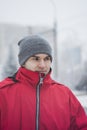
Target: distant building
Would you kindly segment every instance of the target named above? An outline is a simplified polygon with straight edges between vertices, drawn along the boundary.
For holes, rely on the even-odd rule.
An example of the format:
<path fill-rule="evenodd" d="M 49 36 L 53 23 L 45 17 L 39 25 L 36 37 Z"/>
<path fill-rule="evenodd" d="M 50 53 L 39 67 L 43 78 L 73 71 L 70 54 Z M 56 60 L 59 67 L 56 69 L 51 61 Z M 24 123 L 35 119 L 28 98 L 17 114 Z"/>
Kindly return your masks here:
<path fill-rule="evenodd" d="M 67 32 L 67 28 L 65 31 L 64 29 L 64 33 L 65 34 L 61 33 L 58 38 L 59 43 L 58 41 L 59 48 L 57 49 L 59 50 L 58 57 L 59 61 L 58 63 L 59 69 L 58 73 L 59 77 L 59 82 L 63 82 L 62 83 L 67 85 L 68 86 L 73 89 L 75 89 L 75 88 L 78 83 L 79 86 L 79 82 L 82 76 L 83 75 L 85 75 L 82 73 L 85 73 L 84 68 L 85 61 L 87 61 L 87 44 L 85 42 L 81 41 L 77 34 L 77 33 L 72 30 L 68 30 Z"/>

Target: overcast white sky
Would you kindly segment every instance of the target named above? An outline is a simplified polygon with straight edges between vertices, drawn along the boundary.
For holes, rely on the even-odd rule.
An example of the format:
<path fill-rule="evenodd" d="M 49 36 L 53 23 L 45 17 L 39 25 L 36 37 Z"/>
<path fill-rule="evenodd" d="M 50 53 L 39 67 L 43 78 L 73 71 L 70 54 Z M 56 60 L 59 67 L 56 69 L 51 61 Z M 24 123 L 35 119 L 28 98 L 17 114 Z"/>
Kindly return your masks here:
<path fill-rule="evenodd" d="M 28 25 L 53 25 L 54 17 L 55 15 L 58 23 L 58 29 L 59 31 L 63 31 L 67 29 L 67 30 L 71 30 L 77 33 L 80 37 L 81 38 L 82 36 L 82 39 L 87 39 L 86 36 L 87 38 L 87 0 L 0 0 L 0 22 L 17 23 L 17 24 Z M 55 6 L 51 3 L 53 2 L 55 5 Z M 56 15 L 55 13 L 56 11 Z"/>

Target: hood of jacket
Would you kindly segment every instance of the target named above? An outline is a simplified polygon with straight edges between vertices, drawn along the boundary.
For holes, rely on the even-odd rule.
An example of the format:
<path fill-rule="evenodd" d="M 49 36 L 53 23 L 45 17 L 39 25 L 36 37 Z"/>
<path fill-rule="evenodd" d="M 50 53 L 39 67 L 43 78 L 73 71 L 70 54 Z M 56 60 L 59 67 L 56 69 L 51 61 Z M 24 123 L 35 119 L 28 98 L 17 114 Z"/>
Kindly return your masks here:
<path fill-rule="evenodd" d="M 14 79 L 12 78 L 14 77 L 10 77 L 5 79 L 1 82 L 0 83 L 0 88 L 5 87 L 5 86 L 15 84 L 17 82 L 21 82 L 25 84 L 27 83 L 28 85 L 28 83 L 35 87 L 38 83 L 40 81 L 40 77 L 43 78 L 43 84 L 47 86 L 50 86 L 48 85 L 52 83 L 52 80 L 50 76 L 51 75 L 51 71 L 46 75 L 45 75 L 41 73 L 32 71 L 27 69 L 23 67 L 20 67 L 15 75 Z M 15 79 L 15 81 L 13 80 Z"/>

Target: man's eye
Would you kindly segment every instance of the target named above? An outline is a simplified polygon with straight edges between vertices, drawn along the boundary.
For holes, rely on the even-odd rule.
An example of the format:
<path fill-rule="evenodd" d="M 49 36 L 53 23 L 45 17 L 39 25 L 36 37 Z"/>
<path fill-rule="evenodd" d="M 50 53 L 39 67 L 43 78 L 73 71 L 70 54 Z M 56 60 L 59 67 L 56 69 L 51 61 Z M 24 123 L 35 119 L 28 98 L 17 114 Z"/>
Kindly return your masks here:
<path fill-rule="evenodd" d="M 51 60 L 51 58 L 50 57 L 46 57 L 45 60 Z"/>
<path fill-rule="evenodd" d="M 36 58 L 37 62 L 39 59 L 37 56 Z"/>
<path fill-rule="evenodd" d="M 32 59 L 38 61 L 40 59 L 37 57 L 35 57 Z"/>

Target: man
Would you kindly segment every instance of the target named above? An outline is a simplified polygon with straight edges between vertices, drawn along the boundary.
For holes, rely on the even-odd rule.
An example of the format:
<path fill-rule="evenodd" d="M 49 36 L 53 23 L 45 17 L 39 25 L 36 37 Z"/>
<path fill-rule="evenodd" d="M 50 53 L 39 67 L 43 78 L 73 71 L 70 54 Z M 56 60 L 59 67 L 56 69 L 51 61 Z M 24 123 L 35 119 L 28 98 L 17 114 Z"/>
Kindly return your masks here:
<path fill-rule="evenodd" d="M 33 35 L 31 36 L 25 37 L 24 39 L 20 40 L 18 44 L 19 46 L 19 55 L 18 55 L 20 66 L 21 66 L 16 74 L 12 77 L 7 78 L 3 81 L 0 84 L 0 130 L 87 130 L 87 118 L 86 116 L 83 108 L 79 102 L 73 94 L 69 89 L 69 88 L 52 80 L 50 76 L 52 71 L 51 67 L 52 59 L 52 50 L 48 42 L 43 38 L 37 35 Z"/>

